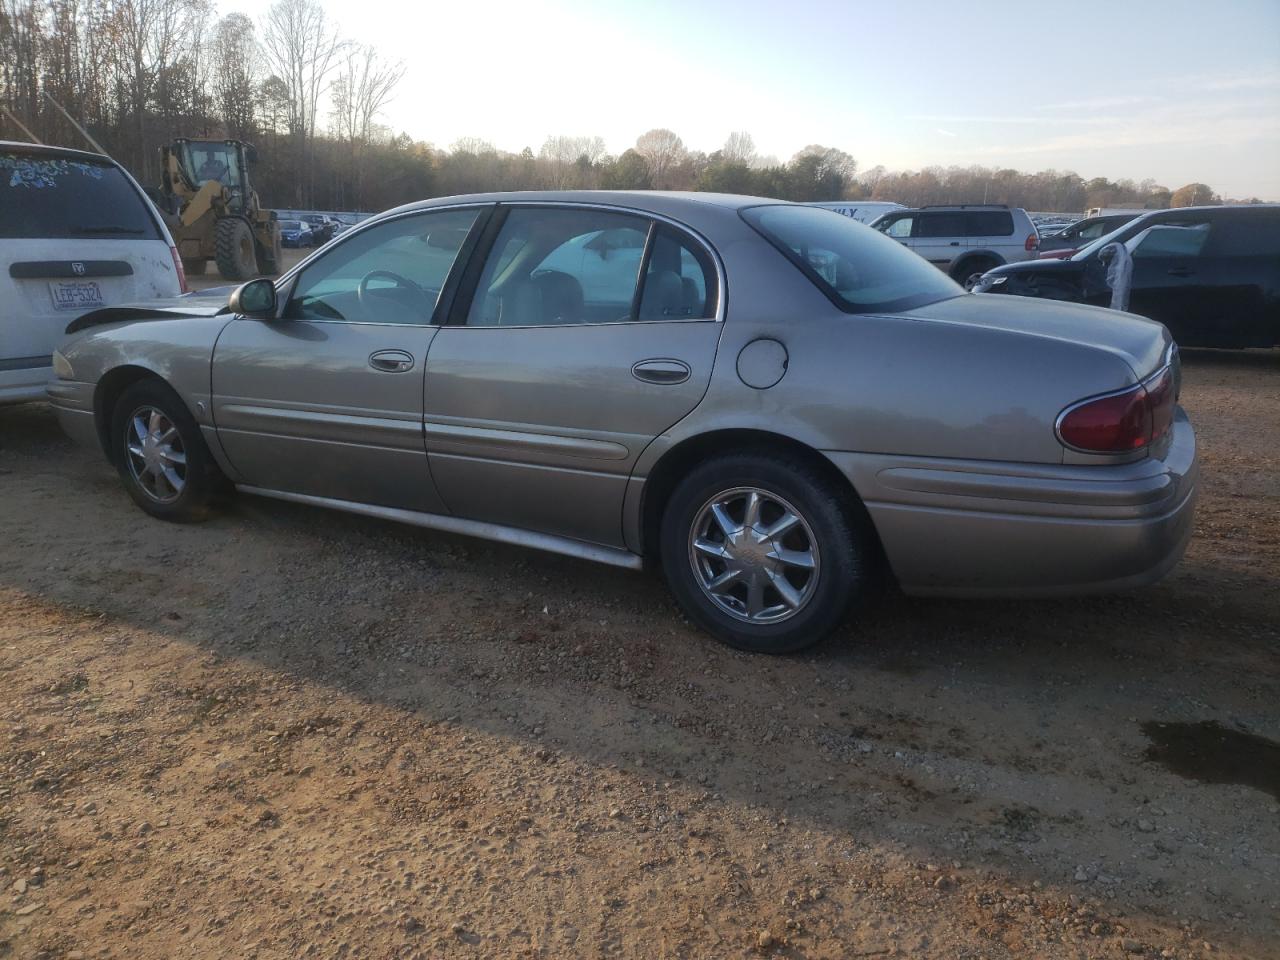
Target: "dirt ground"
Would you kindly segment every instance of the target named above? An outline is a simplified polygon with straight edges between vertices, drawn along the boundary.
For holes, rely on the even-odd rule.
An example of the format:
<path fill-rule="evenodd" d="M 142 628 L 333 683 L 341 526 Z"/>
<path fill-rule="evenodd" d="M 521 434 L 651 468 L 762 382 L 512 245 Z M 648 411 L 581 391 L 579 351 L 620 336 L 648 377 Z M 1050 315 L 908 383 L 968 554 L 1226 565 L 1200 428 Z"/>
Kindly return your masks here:
<path fill-rule="evenodd" d="M 1184 401 L 1199 431 L 1205 468 L 1196 535 L 1185 560 L 1164 583 L 1127 595 L 1066 601 L 966 602 L 887 599 L 816 652 L 784 660 L 735 654 L 684 623 L 656 578 L 537 553 L 243 496 L 203 526 L 168 526 L 137 511 L 100 455 L 71 446 L 43 404 L 0 411 L 0 958 L 744 957 L 1280 957 L 1280 351 L 1186 355 Z"/>

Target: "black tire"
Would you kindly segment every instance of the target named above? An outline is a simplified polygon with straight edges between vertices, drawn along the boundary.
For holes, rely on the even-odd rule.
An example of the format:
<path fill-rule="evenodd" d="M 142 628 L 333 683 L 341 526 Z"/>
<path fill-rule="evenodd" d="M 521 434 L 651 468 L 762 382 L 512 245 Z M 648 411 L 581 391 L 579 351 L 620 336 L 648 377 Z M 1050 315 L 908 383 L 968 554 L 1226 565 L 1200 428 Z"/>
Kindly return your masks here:
<path fill-rule="evenodd" d="M 277 224 L 273 222 L 269 225 L 272 242 L 270 249 L 260 249 L 260 259 L 263 274 L 270 276 L 279 275 L 282 261 L 282 244 L 280 231 Z"/>
<path fill-rule="evenodd" d="M 689 618 L 726 644 L 746 651 L 773 654 L 793 653 L 819 643 L 842 621 L 852 605 L 866 599 L 879 555 L 866 513 L 820 471 L 804 463 L 773 454 L 752 452 L 721 456 L 698 465 L 676 486 L 665 508 L 660 527 L 660 551 L 664 573 L 673 595 Z M 729 596 L 714 601 L 702 584 L 710 575 L 704 565 L 726 564 L 719 572 L 728 573 L 728 561 L 707 558 L 693 547 L 695 525 L 706 523 L 711 503 L 724 496 L 742 496 L 742 489 L 756 489 L 774 498 L 774 508 L 784 504 L 801 517 L 803 528 L 770 540 L 769 557 L 777 553 L 774 542 L 791 552 L 797 541 L 782 542 L 782 537 L 797 537 L 816 548 L 812 585 L 804 578 L 802 588 L 791 587 L 803 595 L 803 602 L 776 622 L 750 622 L 745 618 L 747 601 Z M 744 609 L 736 615 L 725 608 L 727 603 L 741 603 Z M 746 582 L 730 587 L 746 593 Z M 708 536 L 723 535 L 720 528 L 709 530 Z M 773 521 L 762 514 L 761 524 L 770 525 Z M 762 562 L 781 569 L 772 558 Z M 765 595 L 776 591 L 766 584 Z M 780 590 L 776 598 L 786 605 Z"/>
<path fill-rule="evenodd" d="M 965 259 L 952 270 L 951 277 L 969 292 L 984 273 L 1000 265 L 996 260 L 985 257 Z"/>
<path fill-rule="evenodd" d="M 215 229 L 215 259 L 221 276 L 226 280 L 241 281 L 251 279 L 257 275 L 256 248 L 252 230 L 247 222 L 237 217 L 226 217 L 217 221 Z"/>
<path fill-rule="evenodd" d="M 159 379 L 146 379 L 135 383 L 126 389 L 118 399 L 112 412 L 111 447 L 112 457 L 126 489 L 137 504 L 153 517 L 175 522 L 193 522 L 206 518 L 212 500 L 224 482 L 221 473 L 204 443 L 199 427 L 185 404 L 173 389 Z M 141 416 L 144 426 L 157 426 L 156 432 L 167 433 L 169 425 L 176 430 L 176 438 L 170 442 L 171 453 L 180 453 L 186 460 L 181 464 L 171 461 L 153 447 L 143 455 L 137 454 L 136 429 L 132 423 Z M 147 473 L 145 468 L 152 462 L 165 463 L 181 478 L 181 489 L 176 492 L 172 482 Z M 157 422 L 152 420 L 147 411 L 156 411 L 163 419 Z M 131 443 L 136 452 L 129 452 Z"/>
<path fill-rule="evenodd" d="M 206 258 L 185 258 L 182 260 L 184 272 L 188 277 L 197 276 L 201 276 L 205 274 L 208 261 Z"/>

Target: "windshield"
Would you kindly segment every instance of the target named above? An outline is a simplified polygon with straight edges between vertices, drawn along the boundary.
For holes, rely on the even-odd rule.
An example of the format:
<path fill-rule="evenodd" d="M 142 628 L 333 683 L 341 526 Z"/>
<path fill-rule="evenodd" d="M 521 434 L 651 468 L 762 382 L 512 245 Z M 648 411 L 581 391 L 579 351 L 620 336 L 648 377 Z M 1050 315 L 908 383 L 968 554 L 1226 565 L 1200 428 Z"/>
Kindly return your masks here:
<path fill-rule="evenodd" d="M 285 220 L 280 222 L 280 229 L 294 231 L 301 229 L 301 225 L 299 221 Z"/>
<path fill-rule="evenodd" d="M 778 204 L 742 209 L 741 216 L 797 266 L 836 306 L 848 313 L 869 313 L 902 311 L 964 294 L 962 288 L 927 261 L 882 234 L 838 213 L 807 206 Z"/>
<path fill-rule="evenodd" d="M 197 142 L 183 143 L 183 165 L 197 185 L 209 180 L 216 180 L 236 191 L 241 187 L 241 181 L 237 152 L 234 146 L 223 142 Z"/>
<path fill-rule="evenodd" d="M 75 238 L 116 239 L 161 239 L 160 233 L 146 201 L 121 170 L 108 161 L 81 160 L 14 151 L 0 153 L 0 238 L 56 239 Z"/>

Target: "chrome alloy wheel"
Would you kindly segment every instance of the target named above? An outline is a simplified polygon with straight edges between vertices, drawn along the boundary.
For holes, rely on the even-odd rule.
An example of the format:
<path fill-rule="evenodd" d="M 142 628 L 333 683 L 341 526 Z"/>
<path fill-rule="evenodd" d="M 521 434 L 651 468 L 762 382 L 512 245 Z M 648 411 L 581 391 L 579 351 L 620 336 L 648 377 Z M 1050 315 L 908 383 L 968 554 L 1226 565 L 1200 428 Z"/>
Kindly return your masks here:
<path fill-rule="evenodd" d="M 130 474 L 147 496 L 158 503 L 172 503 L 179 498 L 186 484 L 186 455 L 178 429 L 168 416 L 158 408 L 144 405 L 135 410 L 129 417 L 126 428 L 126 449 Z"/>
<path fill-rule="evenodd" d="M 787 501 L 768 491 L 753 487 L 738 487 L 719 493 L 706 502 L 698 512 L 689 534 L 689 559 L 701 590 L 720 608 L 738 620 L 754 624 L 776 623 L 794 616 L 809 602 L 819 579 L 820 561 L 816 538 L 805 519 Z"/>

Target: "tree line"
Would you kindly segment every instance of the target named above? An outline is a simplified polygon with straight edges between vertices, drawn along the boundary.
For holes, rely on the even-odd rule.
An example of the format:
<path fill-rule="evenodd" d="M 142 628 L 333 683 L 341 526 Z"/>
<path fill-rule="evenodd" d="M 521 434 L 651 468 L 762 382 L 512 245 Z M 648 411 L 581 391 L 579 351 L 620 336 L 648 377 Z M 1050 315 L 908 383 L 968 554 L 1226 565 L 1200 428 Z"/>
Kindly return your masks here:
<path fill-rule="evenodd" d="M 259 160 L 252 176 L 266 206 L 288 208 L 380 210 L 413 199 L 482 191 L 554 188 L 694 190 L 750 194 L 802 201 L 852 199 L 891 200 L 914 206 L 931 203 L 1003 203 L 1033 210 L 1078 212 L 1092 206 L 1140 205 L 1150 208 L 1221 202 L 1209 186 L 1193 183 L 1173 191 L 1153 181 L 1084 179 L 1073 172 L 1048 170 L 1035 173 L 983 167 L 936 167 L 892 173 L 880 165 L 860 173 L 853 157 L 838 148 L 810 144 L 785 161 L 759 154 L 749 133 L 736 131 L 713 153 L 689 148 L 673 130 L 646 131 L 627 149 L 613 156 L 600 137 L 556 135 L 514 154 L 474 137 L 441 148 L 387 128 L 379 119 L 405 73 L 403 64 L 386 61 L 375 49 L 342 37 L 317 0 L 276 0 L 257 23 L 240 13 L 214 18 L 211 0 L 0 0 L 0 140 L 37 138 L 47 143 L 88 146 L 57 105 L 64 107 L 104 149 L 149 186 L 159 180 L 159 147 L 178 136 L 244 139 L 257 145 Z"/>

